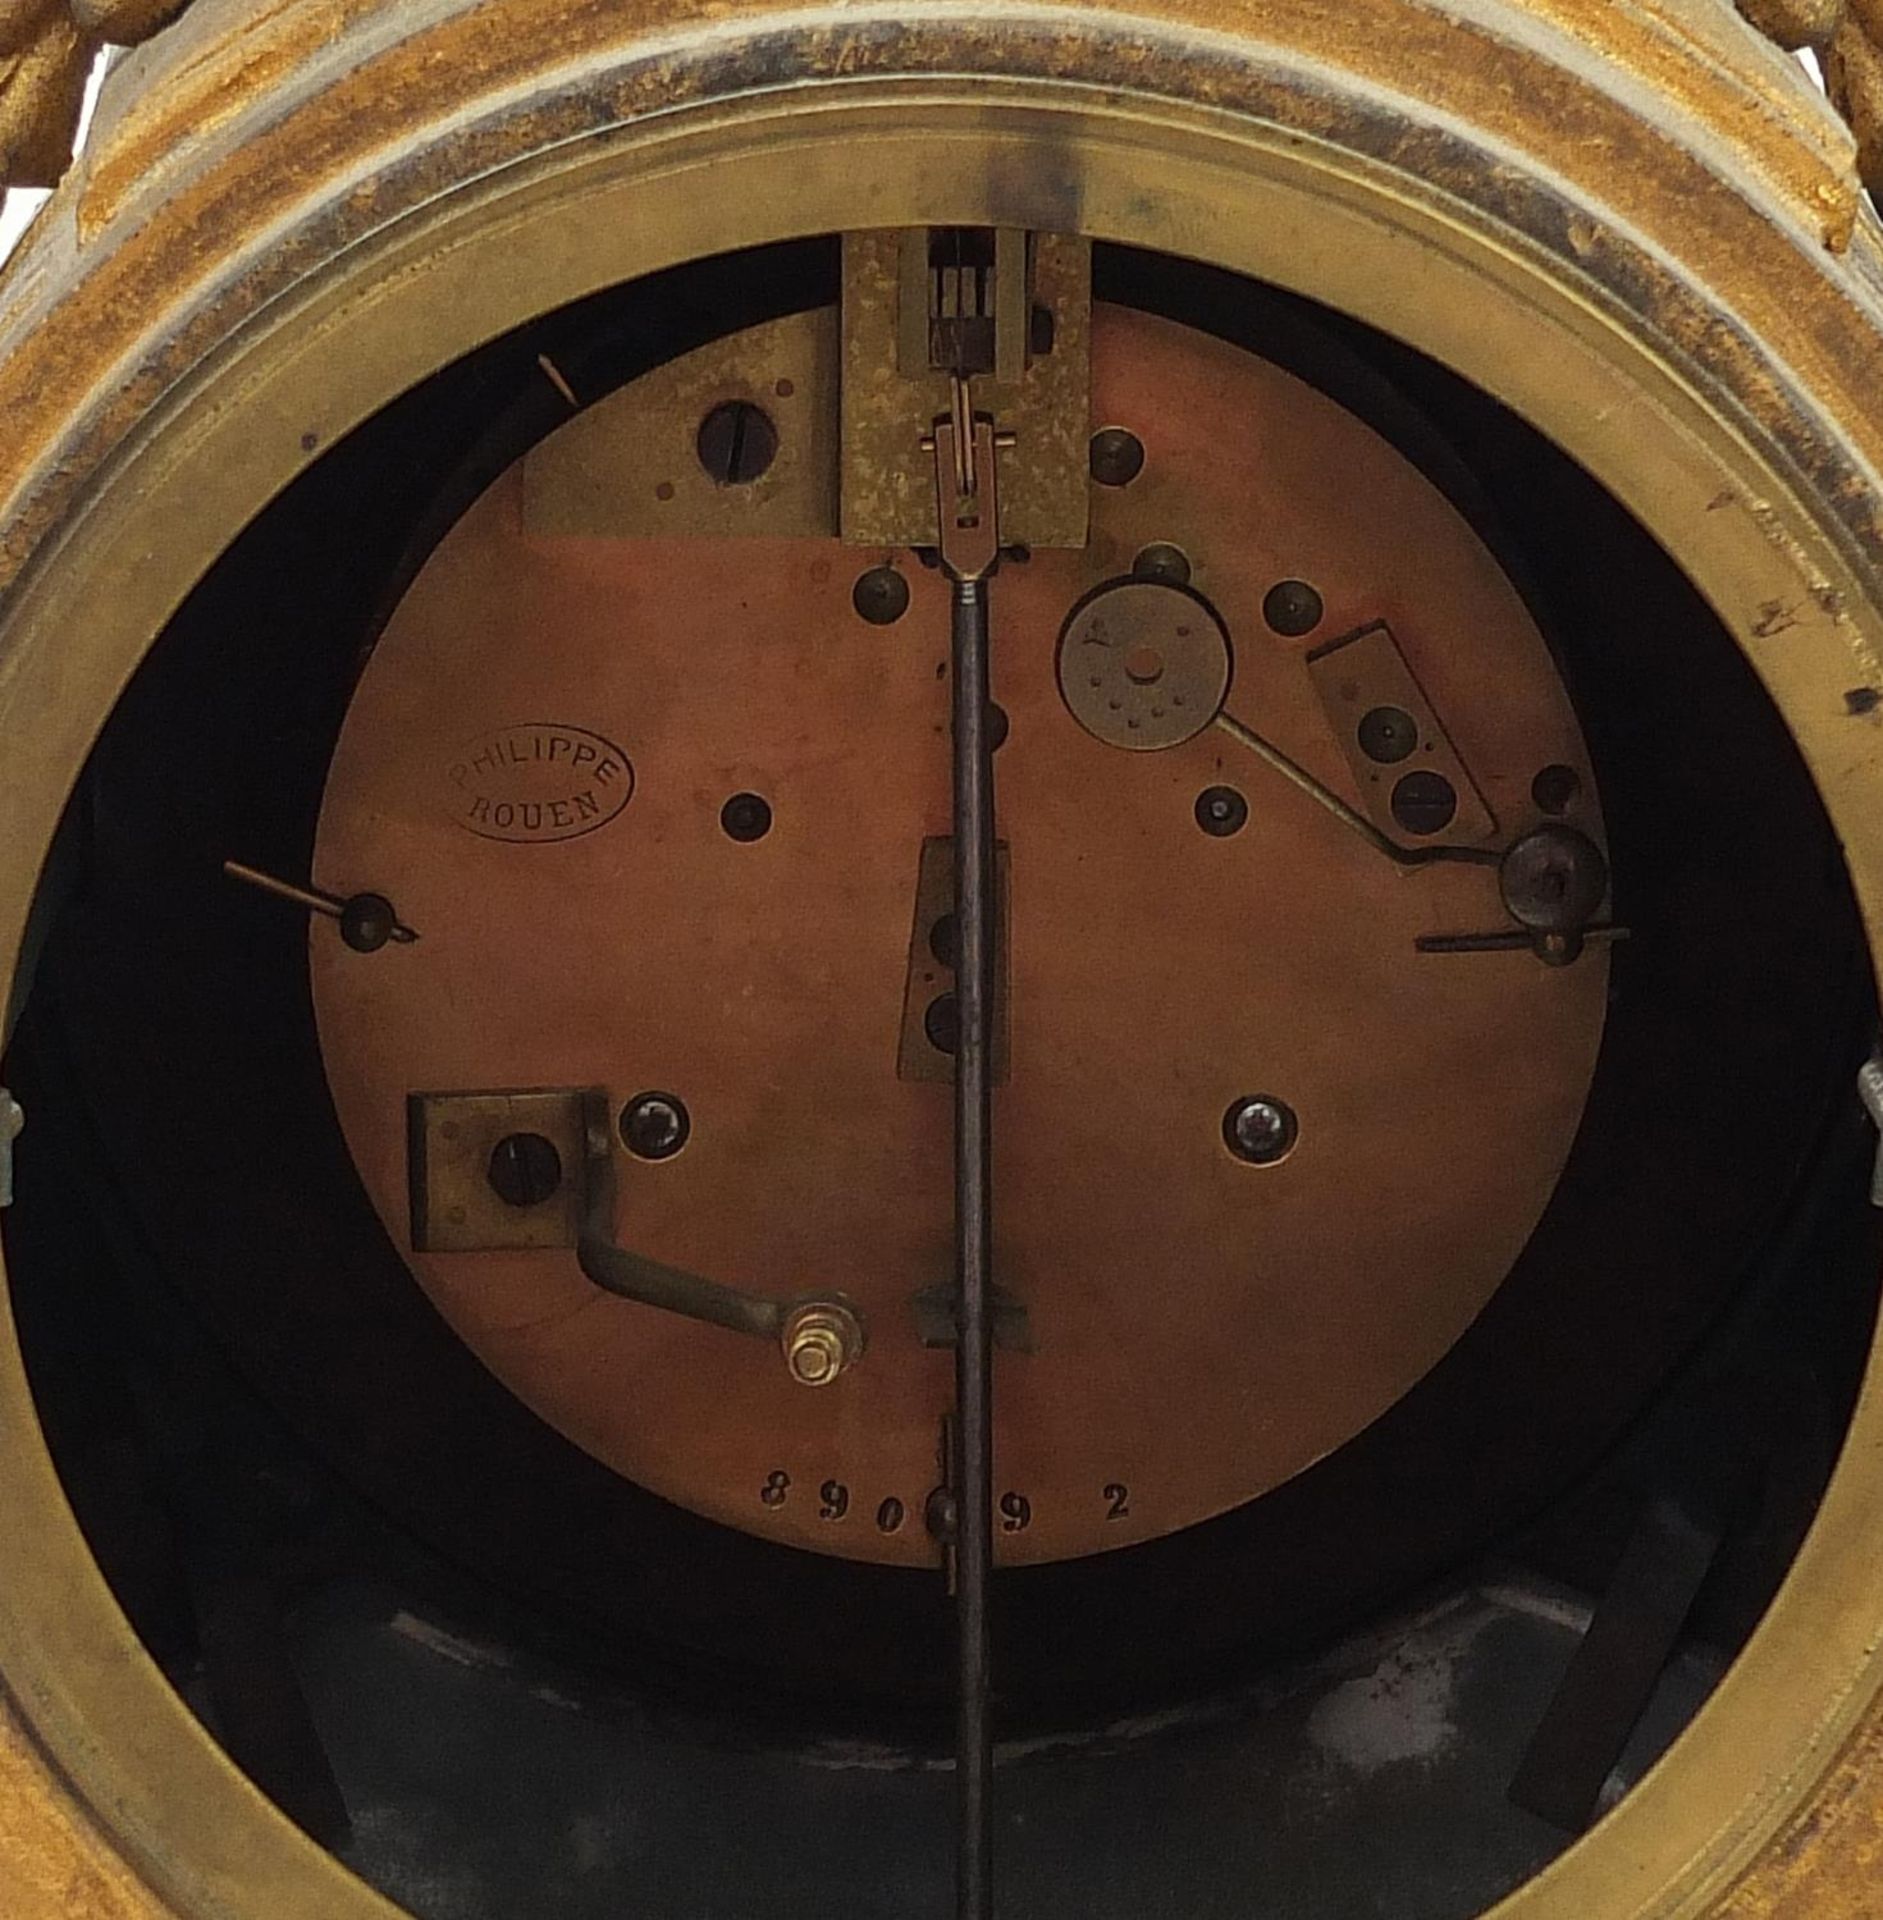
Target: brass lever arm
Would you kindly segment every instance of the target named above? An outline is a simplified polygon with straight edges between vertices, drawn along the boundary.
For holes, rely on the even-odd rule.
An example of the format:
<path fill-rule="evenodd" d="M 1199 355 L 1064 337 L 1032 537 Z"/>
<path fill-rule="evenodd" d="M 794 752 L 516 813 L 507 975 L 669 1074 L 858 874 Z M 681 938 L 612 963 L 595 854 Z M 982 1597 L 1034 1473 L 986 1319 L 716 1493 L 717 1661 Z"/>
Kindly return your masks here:
<path fill-rule="evenodd" d="M 583 1273 L 595 1286 L 612 1295 L 749 1336 L 778 1341 L 792 1379 L 805 1386 L 827 1386 L 860 1358 L 866 1344 L 866 1327 L 859 1309 L 837 1295 L 821 1295 L 788 1300 L 743 1291 L 629 1251 L 615 1242 L 615 1161 L 609 1101 L 604 1093 L 592 1092 L 583 1095 L 585 1171 L 584 1210 L 576 1251 Z"/>

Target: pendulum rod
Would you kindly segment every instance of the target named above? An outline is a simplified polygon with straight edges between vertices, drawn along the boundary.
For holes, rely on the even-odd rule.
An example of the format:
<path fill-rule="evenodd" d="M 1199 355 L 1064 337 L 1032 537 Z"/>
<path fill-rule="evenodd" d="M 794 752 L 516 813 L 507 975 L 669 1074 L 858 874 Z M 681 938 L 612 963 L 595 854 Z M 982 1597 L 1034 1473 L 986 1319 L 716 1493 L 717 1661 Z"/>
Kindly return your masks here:
<path fill-rule="evenodd" d="M 988 1593 L 992 1551 L 991 1254 L 991 1049 L 995 864 L 991 751 L 988 721 L 988 584 L 985 578 L 953 582 L 955 912 L 958 926 L 957 993 L 960 1020 L 955 1066 L 955 1213 L 957 1300 L 956 1389 L 956 1563 L 959 1660 L 958 1789 L 958 1901 L 961 1920 L 986 1920 L 991 1913 L 990 1791 L 992 1767 Z"/>
<path fill-rule="evenodd" d="M 995 454 L 999 440 L 990 422 L 973 415 L 966 377 L 954 376 L 951 411 L 933 430 L 941 562 L 952 588 L 953 812 L 959 1027 L 954 1080 L 956 1397 L 952 1475 L 958 1652 L 957 1801 L 957 1912 L 960 1920 L 990 1920 L 992 1905 L 991 1787 L 993 1768 L 989 1612 L 992 1547 L 991 1083 L 996 911 L 994 796 L 989 704 L 989 579 L 998 560 Z"/>

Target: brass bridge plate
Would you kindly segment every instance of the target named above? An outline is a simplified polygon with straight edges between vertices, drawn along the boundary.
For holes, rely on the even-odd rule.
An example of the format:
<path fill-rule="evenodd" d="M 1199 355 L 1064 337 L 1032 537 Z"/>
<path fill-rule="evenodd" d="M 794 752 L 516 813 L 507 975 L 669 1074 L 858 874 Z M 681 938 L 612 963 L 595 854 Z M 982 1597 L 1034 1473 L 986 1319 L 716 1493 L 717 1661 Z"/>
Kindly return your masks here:
<path fill-rule="evenodd" d="M 1503 839 L 1541 821 L 1530 784 L 1546 765 L 1580 774 L 1570 825 L 1603 837 L 1586 750 L 1546 648 L 1517 595 L 1446 500 L 1366 426 L 1262 360 L 1167 322 L 1101 306 L 1092 319 L 1093 418 L 1139 434 L 1145 466 L 1128 486 L 1091 488 L 1091 545 L 1006 564 L 994 583 L 994 692 L 1011 725 L 995 766 L 1009 877 L 1008 1077 L 996 1096 L 997 1275 L 1026 1309 L 1033 1347 L 997 1367 L 998 1545 L 1006 1561 L 1055 1559 L 1158 1536 L 1258 1496 L 1359 1432 L 1443 1356 L 1507 1274 L 1556 1184 L 1580 1119 L 1604 1021 L 1606 955 L 1551 970 L 1523 952 L 1437 958 L 1414 952 L 1419 935 L 1501 924 L 1494 868 L 1442 865 L 1405 873 L 1216 727 L 1160 752 L 1119 752 L 1075 721 L 1056 681 L 1058 638 L 1075 604 L 1154 544 L 1181 549 L 1234 649 L 1229 708 L 1357 808 L 1367 805 L 1306 658 L 1317 645 L 1382 621 Z M 617 1240 L 644 1256 L 769 1296 L 837 1287 L 869 1314 L 870 1350 L 830 1391 L 794 1387 L 768 1346 L 598 1293 L 567 1249 L 410 1253 L 417 1278 L 459 1334 L 527 1404 L 600 1459 L 672 1501 L 767 1538 L 862 1559 L 933 1564 L 920 1516 L 952 1387 L 952 1356 L 925 1346 L 910 1303 L 951 1269 L 950 1086 L 902 1076 L 914 882 L 923 842 L 950 832 L 946 583 L 903 556 L 908 611 L 874 626 L 852 608 L 857 575 L 885 559 L 824 537 L 557 537 L 524 531 L 515 469 L 445 539 L 399 608 L 363 674 L 333 762 L 313 868 L 371 880 L 424 935 L 415 945 L 358 955 L 318 927 L 309 948 L 322 1047 L 341 1124 L 389 1232 L 409 1248 L 407 1096 L 427 1089 L 577 1087 L 677 1093 L 692 1118 L 684 1150 L 654 1163 L 620 1152 Z M 565 798 L 537 765 L 532 730 L 617 748 L 634 778 L 569 838 L 472 832 L 453 773 L 471 742 L 513 743 L 488 780 L 490 805 Z M 1245 1165 L 1223 1143 L 1227 1107 L 1258 1092 L 1292 1104 L 1300 1138 L 1279 1165 Z M 1326 606 L 1312 632 L 1285 638 L 1264 621 L 1265 596 L 1282 580 L 1311 582 Z M 1227 785 L 1247 799 L 1239 831 L 1202 831 L 1198 796 Z M 761 372 L 795 350 L 770 333 Z"/>
<path fill-rule="evenodd" d="M 565 1089 L 413 1094 L 407 1105 L 410 1207 L 409 1245 L 425 1253 L 477 1252 L 496 1248 L 573 1248 L 581 1229 L 584 1140 L 580 1096 Z M 531 1204 L 504 1196 L 491 1180 L 491 1163 L 506 1141 L 522 1137 L 544 1144 L 558 1176 L 553 1189 Z"/>
<path fill-rule="evenodd" d="M 922 840 L 914 890 L 915 899 L 897 1069 L 902 1078 L 953 1083 L 954 1064 L 948 1035 L 939 1044 L 931 1029 L 938 1001 L 951 1005 L 955 986 L 954 955 L 945 933 L 952 925 L 954 866 L 952 836 L 938 836 Z M 995 946 L 995 989 L 991 1065 L 994 1085 L 1005 1085 L 1009 1068 L 1009 859 L 1005 843 L 996 847 L 997 908 Z"/>
<path fill-rule="evenodd" d="M 1482 844 L 1496 837 L 1497 826 L 1470 773 L 1407 663 L 1389 627 L 1382 621 L 1313 647 L 1306 661 L 1331 727 L 1345 752 L 1362 808 L 1388 837 L 1405 846 Z M 1436 773 L 1450 790 L 1454 810 L 1444 824 L 1429 832 L 1409 831 L 1403 813 L 1395 814 L 1394 796 L 1408 781 L 1429 780 Z"/>

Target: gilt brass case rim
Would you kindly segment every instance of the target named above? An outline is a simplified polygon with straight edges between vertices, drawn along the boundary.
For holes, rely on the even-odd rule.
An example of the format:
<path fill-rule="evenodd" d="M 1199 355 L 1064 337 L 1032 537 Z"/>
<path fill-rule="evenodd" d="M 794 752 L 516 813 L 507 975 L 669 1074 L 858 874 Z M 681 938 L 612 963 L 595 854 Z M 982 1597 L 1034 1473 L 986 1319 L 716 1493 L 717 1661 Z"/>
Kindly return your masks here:
<path fill-rule="evenodd" d="M 452 163 L 479 176 L 321 266 L 245 331 L 238 274 L 197 342 L 192 377 L 137 422 L 71 408 L 43 427 L 27 471 L 85 477 L 3 609 L 0 721 L 19 750 L 0 771 L 0 808 L 18 828 L 0 851 L 0 946 L 8 973 L 49 832 L 103 711 L 184 592 L 253 510 L 339 433 L 446 357 L 592 287 L 712 250 L 844 226 L 866 176 L 884 222 L 1056 224 L 1047 200 L 1070 194 L 1094 237 L 1206 257 L 1328 301 L 1465 370 L 1578 456 L 1676 552 L 1743 644 L 1797 735 L 1845 841 L 1873 939 L 1883 930 L 1883 732 L 1843 702 L 1851 685 L 1883 683 L 1883 617 L 1861 572 L 1857 521 L 1875 509 L 1874 474 L 1773 345 L 1705 372 L 1673 343 L 1676 305 L 1718 261 L 1640 262 L 1642 314 L 1596 288 L 1549 207 L 1500 204 L 1508 152 L 1441 191 L 1295 126 L 1081 86 L 1117 20 L 1064 14 L 1053 79 L 863 78 L 812 96 L 723 100 L 557 149 L 501 173 L 463 147 Z M 0 1343 L 0 1526 L 33 1546 L 0 1592 L 0 1668 L 20 1713 L 78 1793 L 67 1828 L 95 1820 L 180 1913 L 243 1920 L 389 1920 L 396 1910 L 288 1825 L 215 1748 L 132 1639 L 79 1535 L 42 1442 L 16 1345 Z M 1602 1827 L 1496 1909 L 1500 1920 L 1614 1920 L 1773 1912 L 1800 1869 L 1796 1852 L 1773 1851 L 1768 1880 L 1717 1904 L 1876 1705 L 1883 1682 L 1883 1572 L 1870 1548 L 1883 1526 L 1883 1402 L 1867 1395 L 1815 1529 L 1768 1620 L 1684 1740 Z M 1226 46 L 1203 33 L 1163 72 L 1206 101 L 1219 94 Z M 112 334 L 132 365 L 135 316 L 82 309 L 50 319 L 42 376 L 86 320 Z M 1813 318 L 1873 352 L 1879 316 L 1850 284 Z M 45 1791 L 46 1773 L 34 1752 L 0 1745 L 0 1797 Z M 841 70 L 846 33 L 823 13 L 797 19 L 820 72 Z M 181 280 L 200 270 L 183 214 L 149 223 Z M 257 257 L 285 258 L 318 221 L 253 242 Z M 1306 101 L 1335 92 L 1337 77 L 1305 65 L 1293 78 Z M 1776 447 L 1783 434 L 1817 466 L 1814 487 Z M 115 1913 L 156 1912 L 120 1879 Z M 147 325 L 181 331 L 195 310 L 183 302 Z M 1515 218 L 1552 232 L 1555 251 L 1504 224 Z M 732 36 L 723 22 L 701 37 L 722 62 Z M 35 351 L 16 344 L 16 375 L 33 376 Z M 1783 346 L 1810 357 L 1800 317 Z M 720 85 L 758 85 L 732 63 Z M 111 427 L 88 445 L 74 422 Z M 1744 202 L 1748 232 L 1771 217 Z"/>

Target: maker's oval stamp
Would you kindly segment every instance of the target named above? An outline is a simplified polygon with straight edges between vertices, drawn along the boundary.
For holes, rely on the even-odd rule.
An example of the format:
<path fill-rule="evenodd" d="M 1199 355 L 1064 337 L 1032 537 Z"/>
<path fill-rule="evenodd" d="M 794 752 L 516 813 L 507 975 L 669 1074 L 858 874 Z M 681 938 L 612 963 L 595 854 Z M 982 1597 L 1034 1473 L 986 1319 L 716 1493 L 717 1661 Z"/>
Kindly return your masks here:
<path fill-rule="evenodd" d="M 551 723 L 520 723 L 492 730 L 462 747 L 450 768 L 453 818 L 480 837 L 522 845 L 569 840 L 602 827 L 621 813 L 633 793 L 634 773 L 626 753 L 590 729 Z"/>

